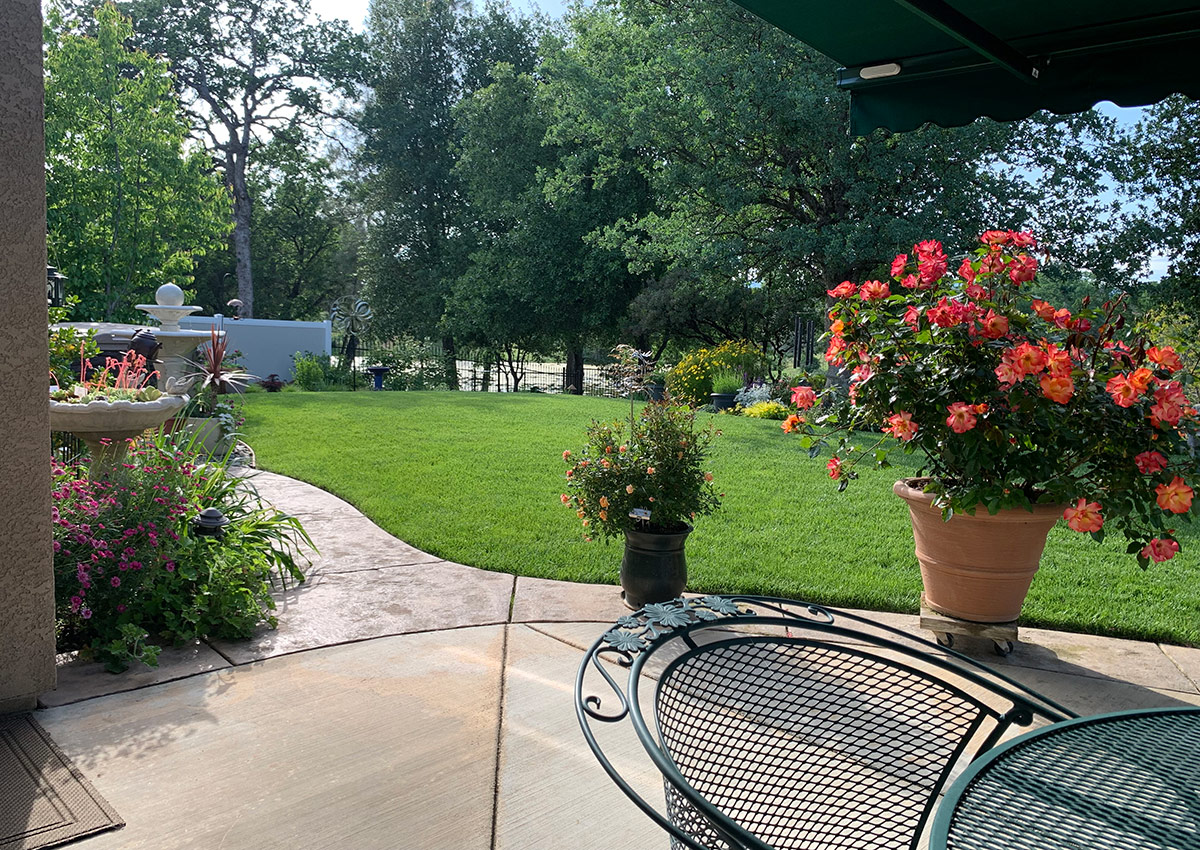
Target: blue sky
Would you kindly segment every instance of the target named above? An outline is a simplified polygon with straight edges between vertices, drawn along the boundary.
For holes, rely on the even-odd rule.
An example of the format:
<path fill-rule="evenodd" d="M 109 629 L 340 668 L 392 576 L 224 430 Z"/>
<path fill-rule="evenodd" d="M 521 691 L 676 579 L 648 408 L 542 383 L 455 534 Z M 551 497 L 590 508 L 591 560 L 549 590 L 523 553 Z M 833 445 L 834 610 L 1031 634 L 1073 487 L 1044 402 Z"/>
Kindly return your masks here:
<path fill-rule="evenodd" d="M 352 26 L 361 30 L 366 16 L 369 0 L 311 0 L 312 11 L 323 19 L 341 18 L 350 22 Z M 552 17 L 560 17 L 566 9 L 567 0 L 511 0 L 514 7 L 520 11 L 531 12 L 538 9 Z"/>

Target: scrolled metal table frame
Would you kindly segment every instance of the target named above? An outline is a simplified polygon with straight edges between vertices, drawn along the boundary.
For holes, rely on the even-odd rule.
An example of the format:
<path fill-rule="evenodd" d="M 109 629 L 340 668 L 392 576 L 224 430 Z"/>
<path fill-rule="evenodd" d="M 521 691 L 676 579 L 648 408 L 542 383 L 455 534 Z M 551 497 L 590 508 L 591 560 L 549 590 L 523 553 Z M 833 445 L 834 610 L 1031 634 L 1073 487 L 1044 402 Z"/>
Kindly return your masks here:
<path fill-rule="evenodd" d="M 1094 844 L 1096 836 L 1071 832 L 1082 828 L 1116 830 L 1132 842 L 1119 845 L 1147 850 L 1164 847 L 1197 850 L 1200 844 L 1200 706 L 1128 710 L 1072 719 L 1027 732 L 992 749 L 975 761 L 948 789 L 931 825 L 930 850 L 944 850 L 948 847 L 994 847 L 1001 850 L 1017 847 L 1061 848 L 1085 846 L 1117 846 Z M 1135 780 L 1138 774 L 1153 774 L 1155 784 L 1188 811 L 1192 825 L 1190 833 L 1166 822 L 1166 804 L 1153 790 Z M 1024 797 L 1030 805 L 1017 808 L 1021 818 L 1001 817 L 992 810 L 1002 798 L 1010 803 Z M 1146 801 L 1140 812 L 1122 807 L 1112 797 L 1114 785 L 1130 798 Z M 1029 831 L 1023 822 L 1042 806 L 1061 815 L 1051 820 L 1038 816 L 1036 831 Z M 986 835 L 973 834 L 961 818 L 970 809 L 970 823 L 986 822 Z M 1073 782 L 1062 785 L 1062 775 L 1066 773 Z M 1005 814 L 1013 812 L 1013 805 L 1005 805 Z M 1187 727 L 1170 728 L 1183 720 Z"/>
<path fill-rule="evenodd" d="M 694 850 L 710 850 L 643 798 L 614 766 L 597 740 L 591 722 L 614 724 L 629 719 L 641 745 L 665 780 L 709 821 L 718 836 L 731 847 L 768 850 L 773 848 L 717 808 L 690 784 L 649 726 L 637 691 L 647 661 L 666 644 L 680 639 L 690 652 L 700 648 L 693 635 L 701 630 L 742 625 L 782 627 L 790 637 L 790 629 L 801 627 L 835 641 L 864 641 L 982 688 L 1011 702 L 1011 708 L 1003 713 L 989 712 L 996 724 L 976 751 L 976 755 L 992 747 L 1010 725 L 1028 726 L 1035 716 L 1054 722 L 1076 716 L 1070 710 L 961 653 L 855 614 L 790 599 L 752 596 L 709 596 L 649 605 L 616 621 L 587 651 L 578 670 L 575 686 L 576 714 L 587 743 L 610 778 L 630 800 L 681 846 Z M 585 681 L 590 669 L 599 673 L 616 699 L 615 709 L 603 712 L 601 696 L 587 692 Z M 629 671 L 626 686 L 622 687 L 605 666 L 606 659 Z M 964 738 L 957 755 L 961 756 L 969 741 Z M 922 818 L 924 823 L 933 805 L 932 799 Z"/>

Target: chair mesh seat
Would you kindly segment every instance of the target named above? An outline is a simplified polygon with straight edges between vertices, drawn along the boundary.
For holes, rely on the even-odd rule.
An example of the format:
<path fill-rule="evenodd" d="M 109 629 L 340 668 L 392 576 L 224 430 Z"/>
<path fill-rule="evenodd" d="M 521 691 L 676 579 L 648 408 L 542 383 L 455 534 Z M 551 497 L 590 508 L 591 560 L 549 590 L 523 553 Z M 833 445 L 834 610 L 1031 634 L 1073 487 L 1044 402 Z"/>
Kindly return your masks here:
<path fill-rule="evenodd" d="M 845 646 L 764 638 L 704 646 L 687 653 L 666 669 L 656 693 L 655 712 L 663 747 L 690 785 L 720 810 L 775 850 L 887 850 L 914 847 L 922 824 L 952 762 L 962 751 L 986 711 L 965 693 L 926 674 Z M 728 847 L 711 825 L 668 781 L 667 802 L 671 820 L 709 847 Z"/>

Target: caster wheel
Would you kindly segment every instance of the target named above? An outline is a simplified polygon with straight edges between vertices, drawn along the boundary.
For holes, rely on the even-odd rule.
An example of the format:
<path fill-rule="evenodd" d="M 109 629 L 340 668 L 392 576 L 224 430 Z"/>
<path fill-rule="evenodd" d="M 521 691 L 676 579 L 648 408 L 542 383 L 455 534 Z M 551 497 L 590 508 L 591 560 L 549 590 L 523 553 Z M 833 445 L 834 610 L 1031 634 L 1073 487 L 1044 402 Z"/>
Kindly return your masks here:
<path fill-rule="evenodd" d="M 954 635 L 947 633 L 935 633 L 935 637 L 938 644 L 943 647 L 952 648 L 954 644 Z"/>
<path fill-rule="evenodd" d="M 1013 641 L 994 641 L 994 649 L 997 655 L 1002 657 L 1006 657 L 1011 654 L 1015 647 Z"/>

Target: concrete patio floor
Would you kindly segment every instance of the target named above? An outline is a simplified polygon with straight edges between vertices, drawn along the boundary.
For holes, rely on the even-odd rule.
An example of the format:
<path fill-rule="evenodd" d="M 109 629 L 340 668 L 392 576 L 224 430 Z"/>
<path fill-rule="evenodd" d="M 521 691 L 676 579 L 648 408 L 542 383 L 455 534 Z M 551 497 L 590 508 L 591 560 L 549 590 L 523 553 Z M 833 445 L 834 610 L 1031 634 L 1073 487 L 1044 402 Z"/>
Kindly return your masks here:
<path fill-rule="evenodd" d="M 346 503 L 314 486 L 260 471 L 252 479 L 266 499 L 301 518 L 319 548 L 308 583 L 279 595 L 279 627 L 247 642 L 202 644 L 162 653 L 161 666 L 113 676 L 90 664 L 61 665 L 58 690 L 44 695 L 38 720 L 128 825 L 71 845 L 89 850 L 128 848 L 228 850 L 317 848 L 445 849 L 667 847 L 666 837 L 614 788 L 584 743 L 574 715 L 571 692 L 582 650 L 625 610 L 614 587 L 570 584 L 487 572 L 437 559 L 388 535 Z M 1082 714 L 1137 707 L 1200 703 L 1200 650 L 1024 628 L 1016 651 L 1006 660 L 990 655 L 990 643 L 973 646 L 981 658 Z M 617 764 L 652 801 L 661 798 L 661 784 L 632 746 L 618 750 Z M 916 632 L 916 615 L 872 614 L 873 618 Z"/>

